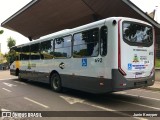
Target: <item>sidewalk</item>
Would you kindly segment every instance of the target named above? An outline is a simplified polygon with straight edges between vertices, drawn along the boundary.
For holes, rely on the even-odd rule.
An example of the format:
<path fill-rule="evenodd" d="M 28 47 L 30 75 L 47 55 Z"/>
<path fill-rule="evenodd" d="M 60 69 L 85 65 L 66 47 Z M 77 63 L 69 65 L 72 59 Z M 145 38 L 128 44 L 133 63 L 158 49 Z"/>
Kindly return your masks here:
<path fill-rule="evenodd" d="M 160 82 L 160 68 L 156 68 L 155 73 L 155 80 Z"/>
<path fill-rule="evenodd" d="M 145 87 L 144 89 L 152 90 L 159 91 L 160 91 L 160 82 L 159 81 L 155 81 L 154 85 L 153 86 Z"/>
<path fill-rule="evenodd" d="M 11 78 L 15 78 L 15 76 L 10 75 L 10 71 L 8 70 L 0 70 L 0 80 Z"/>
<path fill-rule="evenodd" d="M 154 85 L 153 86 L 145 87 L 144 89 L 152 90 L 159 91 L 160 91 L 160 68 L 156 68 L 155 81 Z"/>

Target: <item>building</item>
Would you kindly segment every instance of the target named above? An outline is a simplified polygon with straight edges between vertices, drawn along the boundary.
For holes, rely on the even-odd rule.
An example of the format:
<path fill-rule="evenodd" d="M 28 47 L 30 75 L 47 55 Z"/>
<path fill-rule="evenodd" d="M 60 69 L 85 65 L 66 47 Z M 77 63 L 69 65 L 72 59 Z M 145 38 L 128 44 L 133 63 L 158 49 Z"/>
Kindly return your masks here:
<path fill-rule="evenodd" d="M 154 11 L 148 14 L 151 18 L 152 18 L 159 23 L 160 23 L 160 20 L 157 18 L 160 18 L 160 7 L 158 7 L 156 6 L 155 10 L 152 10 Z M 156 56 L 159 60 L 160 58 L 160 35 L 157 35 L 156 44 Z"/>
<path fill-rule="evenodd" d="M 157 36 L 156 47 L 156 56 L 159 60 L 160 58 L 160 36 Z"/>

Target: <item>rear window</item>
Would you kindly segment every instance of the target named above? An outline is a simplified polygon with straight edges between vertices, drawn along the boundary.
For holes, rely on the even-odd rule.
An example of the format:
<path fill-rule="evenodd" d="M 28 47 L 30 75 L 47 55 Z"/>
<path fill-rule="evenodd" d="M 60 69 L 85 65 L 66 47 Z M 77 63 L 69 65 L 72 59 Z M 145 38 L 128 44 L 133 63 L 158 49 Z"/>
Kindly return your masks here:
<path fill-rule="evenodd" d="M 153 32 L 152 27 L 142 24 L 133 22 L 123 22 L 123 38 L 125 42 L 132 46 L 141 46 L 148 47 L 152 45 L 153 43 Z"/>

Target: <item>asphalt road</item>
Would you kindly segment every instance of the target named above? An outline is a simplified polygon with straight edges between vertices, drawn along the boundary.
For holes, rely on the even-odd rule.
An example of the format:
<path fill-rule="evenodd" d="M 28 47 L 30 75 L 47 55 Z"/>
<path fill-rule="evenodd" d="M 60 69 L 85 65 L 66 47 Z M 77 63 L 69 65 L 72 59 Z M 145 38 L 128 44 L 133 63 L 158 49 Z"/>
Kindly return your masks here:
<path fill-rule="evenodd" d="M 16 111 L 14 112 L 30 111 L 41 112 L 42 118 L 23 118 L 23 120 L 31 120 L 38 119 L 36 120 L 47 119 L 51 119 L 49 120 L 55 119 L 59 120 L 60 119 L 68 120 L 72 119 L 79 120 L 98 120 L 111 119 L 123 120 L 134 119 L 139 119 L 137 120 L 144 119 L 142 120 L 152 119 L 149 117 L 142 117 L 138 116 L 133 118 L 133 115 L 140 115 L 148 112 L 151 116 L 156 114 L 160 115 L 160 92 L 156 91 L 152 91 L 143 89 L 137 89 L 118 92 L 102 95 L 95 95 L 78 91 L 73 90 L 65 89 L 63 93 L 59 93 L 53 92 L 48 84 L 44 84 L 35 82 L 27 81 L 20 81 L 15 77 L 10 76 L 7 72 L 0 72 L 0 107 L 1 111 Z M 42 117 L 47 114 L 55 117 Z M 16 120 L 21 120 L 22 118 L 17 117 Z M 60 112 L 52 112 L 54 111 L 62 111 Z M 153 119 L 159 119 L 158 118 L 151 118 Z M 10 117 L 8 120 L 12 120 Z M 4 74 L 8 74 L 8 79 L 7 75 Z M 60 116 L 64 116 L 60 118 Z"/>

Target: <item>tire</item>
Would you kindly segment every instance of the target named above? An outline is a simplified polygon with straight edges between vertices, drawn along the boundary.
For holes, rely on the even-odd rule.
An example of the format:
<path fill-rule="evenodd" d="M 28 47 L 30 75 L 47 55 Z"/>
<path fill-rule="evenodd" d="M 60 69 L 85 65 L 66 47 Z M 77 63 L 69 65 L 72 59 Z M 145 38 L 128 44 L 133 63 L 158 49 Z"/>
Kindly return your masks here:
<path fill-rule="evenodd" d="M 20 77 L 20 73 L 18 76 L 18 80 L 22 80 L 21 75 Z"/>
<path fill-rule="evenodd" d="M 57 92 L 61 92 L 62 90 L 61 79 L 58 73 L 54 73 L 52 74 L 50 80 L 51 78 L 51 86 L 52 90 L 56 91 Z"/>
<path fill-rule="evenodd" d="M 19 76 L 19 69 L 16 69 L 16 71 L 15 76 Z"/>
<path fill-rule="evenodd" d="M 18 80 L 22 80 L 19 69 L 17 69 L 16 72 L 16 76 L 18 76 Z"/>
<path fill-rule="evenodd" d="M 18 80 L 23 81 L 22 77 L 21 76 L 20 71 L 18 75 Z"/>

